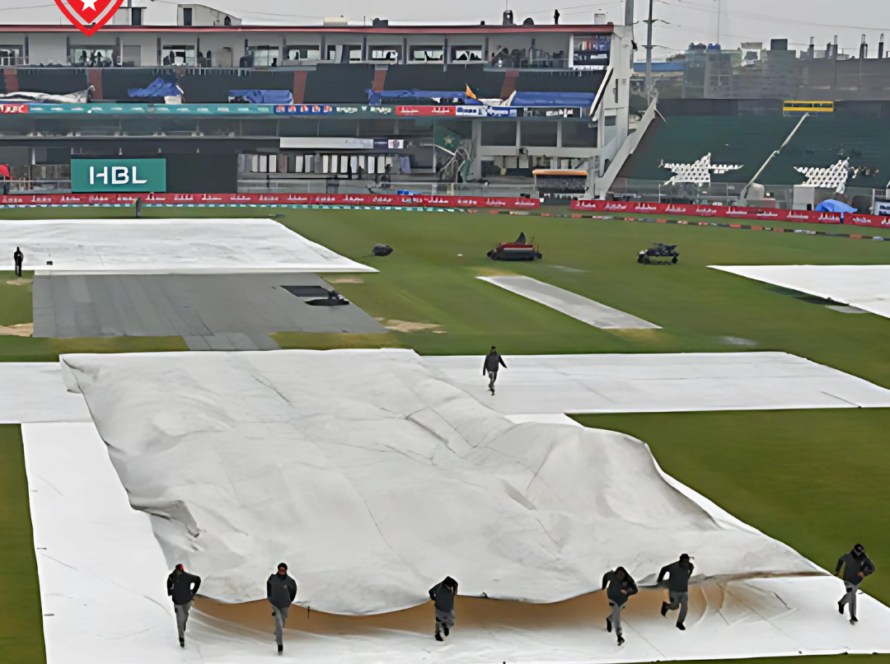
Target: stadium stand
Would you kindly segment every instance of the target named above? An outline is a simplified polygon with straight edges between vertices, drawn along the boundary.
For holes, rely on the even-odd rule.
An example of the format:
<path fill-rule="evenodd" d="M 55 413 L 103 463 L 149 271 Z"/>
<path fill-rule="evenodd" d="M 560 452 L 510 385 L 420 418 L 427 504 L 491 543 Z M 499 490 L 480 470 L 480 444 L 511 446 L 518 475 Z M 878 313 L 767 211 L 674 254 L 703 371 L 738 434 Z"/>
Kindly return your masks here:
<path fill-rule="evenodd" d="M 771 163 L 759 179 L 763 183 L 792 185 L 805 182 L 806 176 L 795 168 L 827 169 L 844 160 L 849 160 L 850 177 L 847 181 L 847 186 L 871 188 L 885 188 L 890 180 L 890 122 L 878 119 L 839 117 L 811 117 L 807 118 L 788 146 Z"/>
<path fill-rule="evenodd" d="M 735 117 L 721 116 L 673 116 L 650 127 L 651 134 L 625 165 L 620 176 L 625 178 L 666 182 L 673 176 L 671 170 L 662 166 L 667 163 L 691 164 L 711 153 L 711 163 L 741 165 L 740 169 L 711 175 L 714 182 L 748 182 L 767 159 L 771 153 L 779 147 L 793 129 L 797 121 L 793 118 L 748 116 Z"/>

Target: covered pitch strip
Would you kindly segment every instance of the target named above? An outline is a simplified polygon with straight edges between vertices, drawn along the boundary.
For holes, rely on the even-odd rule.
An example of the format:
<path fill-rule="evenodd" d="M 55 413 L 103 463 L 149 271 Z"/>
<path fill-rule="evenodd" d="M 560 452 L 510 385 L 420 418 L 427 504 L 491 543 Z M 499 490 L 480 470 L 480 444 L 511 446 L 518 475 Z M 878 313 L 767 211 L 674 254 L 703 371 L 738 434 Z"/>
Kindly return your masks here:
<path fill-rule="evenodd" d="M 841 303 L 890 319 L 890 265 L 774 265 L 770 266 L 710 266 L 714 269 Z"/>
<path fill-rule="evenodd" d="M 340 255 L 291 231 L 274 220 L 250 218 L 184 219 L 93 219 L 0 221 L 0 260 L 12 267 L 12 256 L 17 246 L 24 252 L 24 270 L 82 273 L 149 274 L 171 274 L 246 272 L 259 271 L 265 272 L 356 273 L 377 271 Z"/>
<path fill-rule="evenodd" d="M 497 276 L 495 277 L 477 277 L 482 280 L 553 309 L 596 328 L 611 330 L 647 330 L 660 329 L 660 327 L 634 316 L 571 292 L 529 277 L 521 276 Z"/>

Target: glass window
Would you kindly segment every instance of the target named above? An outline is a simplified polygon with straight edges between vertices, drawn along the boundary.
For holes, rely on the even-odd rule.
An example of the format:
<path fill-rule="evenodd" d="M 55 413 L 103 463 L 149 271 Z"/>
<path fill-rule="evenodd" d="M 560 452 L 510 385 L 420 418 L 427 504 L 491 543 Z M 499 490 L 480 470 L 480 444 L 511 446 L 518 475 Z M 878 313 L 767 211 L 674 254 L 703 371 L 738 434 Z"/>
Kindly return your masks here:
<path fill-rule="evenodd" d="M 370 46 L 370 60 L 396 63 L 401 62 L 401 46 Z"/>
<path fill-rule="evenodd" d="M 270 46 L 255 46 L 248 48 L 253 57 L 253 65 L 257 67 L 279 66 L 279 48 Z"/>
<path fill-rule="evenodd" d="M 183 8 L 183 26 L 192 26 L 193 22 L 192 20 L 193 16 L 193 12 L 192 8 Z"/>
<path fill-rule="evenodd" d="M 320 47 L 317 45 L 288 45 L 286 48 L 286 59 L 295 61 L 304 60 L 320 60 Z"/>
<path fill-rule="evenodd" d="M 327 52 L 327 60 L 341 63 L 354 62 L 360 62 L 362 59 L 362 49 L 361 45 L 328 45 Z"/>
<path fill-rule="evenodd" d="M 131 25 L 135 26 L 139 26 L 143 25 L 143 8 L 131 8 Z"/>
<path fill-rule="evenodd" d="M 73 45 L 70 47 L 69 60 L 70 64 L 89 67 L 109 67 L 113 65 L 114 53 L 114 47 L 111 45 L 103 46 L 85 45 L 77 46 Z"/>
<path fill-rule="evenodd" d="M 442 45 L 432 45 L 430 46 L 412 46 L 410 49 L 410 59 L 414 62 L 444 62 L 444 49 Z"/>
<path fill-rule="evenodd" d="M 162 65 L 177 65 L 196 66 L 196 46 L 164 46 L 162 49 Z"/>
<path fill-rule="evenodd" d="M 451 56 L 452 62 L 482 62 L 483 50 L 481 46 L 453 46 L 451 49 Z"/>
<path fill-rule="evenodd" d="M 18 46 L 0 46 L 0 65 L 13 66 L 23 64 L 22 59 L 22 48 Z"/>

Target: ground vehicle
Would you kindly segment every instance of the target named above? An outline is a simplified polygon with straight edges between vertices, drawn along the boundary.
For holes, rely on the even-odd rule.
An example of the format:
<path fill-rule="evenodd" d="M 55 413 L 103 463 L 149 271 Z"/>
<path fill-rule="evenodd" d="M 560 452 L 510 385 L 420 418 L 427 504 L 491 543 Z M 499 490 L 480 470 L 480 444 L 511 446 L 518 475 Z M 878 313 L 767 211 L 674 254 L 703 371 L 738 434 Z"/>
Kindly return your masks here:
<path fill-rule="evenodd" d="M 533 261 L 537 259 L 542 259 L 542 255 L 538 250 L 538 246 L 534 244 L 534 237 L 531 243 L 527 243 L 524 233 L 521 233 L 516 242 L 508 243 L 501 243 L 487 254 L 492 260 L 511 261 Z"/>
<path fill-rule="evenodd" d="M 660 264 L 665 264 L 667 263 L 674 264 L 678 263 L 679 257 L 679 252 L 676 245 L 668 245 L 660 243 L 656 243 L 650 248 L 639 252 L 638 257 L 638 263 L 643 264 L 649 264 L 653 263 Z"/>

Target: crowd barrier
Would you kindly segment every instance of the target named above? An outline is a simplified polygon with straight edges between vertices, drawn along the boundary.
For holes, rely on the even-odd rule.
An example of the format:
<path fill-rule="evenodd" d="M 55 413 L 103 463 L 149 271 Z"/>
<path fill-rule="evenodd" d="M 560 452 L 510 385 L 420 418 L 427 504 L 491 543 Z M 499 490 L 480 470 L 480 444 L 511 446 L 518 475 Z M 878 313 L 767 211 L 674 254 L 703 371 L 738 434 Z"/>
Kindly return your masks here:
<path fill-rule="evenodd" d="M 852 213 L 845 214 L 799 210 L 788 210 L 768 208 L 682 204 L 589 200 L 574 200 L 571 209 L 578 211 L 592 211 L 596 212 L 679 215 L 685 216 L 770 221 L 780 221 L 804 223 L 839 224 L 879 227 L 890 227 L 890 217 Z"/>
<path fill-rule="evenodd" d="M 194 206 L 250 206 L 263 207 L 303 205 L 364 206 L 447 208 L 475 208 L 517 210 L 538 209 L 541 201 L 531 198 L 462 196 L 351 194 L 166 194 L 56 194 L 0 195 L 0 206 L 14 207 L 19 206 L 110 206 L 133 205 L 138 197 L 147 205 Z"/>

